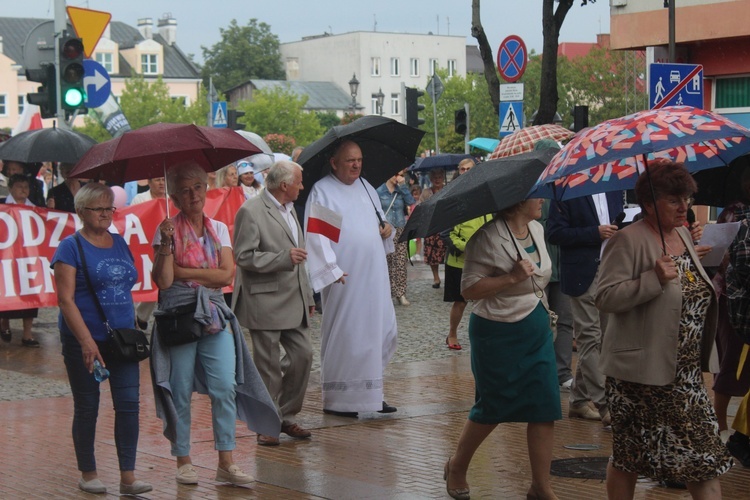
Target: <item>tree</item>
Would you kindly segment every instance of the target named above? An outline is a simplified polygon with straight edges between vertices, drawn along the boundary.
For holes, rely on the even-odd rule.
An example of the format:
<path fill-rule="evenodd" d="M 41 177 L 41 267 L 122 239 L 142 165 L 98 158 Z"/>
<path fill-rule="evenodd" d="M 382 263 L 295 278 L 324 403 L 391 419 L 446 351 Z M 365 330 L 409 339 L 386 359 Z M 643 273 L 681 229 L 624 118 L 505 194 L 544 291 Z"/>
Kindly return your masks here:
<path fill-rule="evenodd" d="M 568 12 L 573 5 L 574 0 L 543 0 L 542 18 L 543 46 L 540 87 L 540 99 L 538 112 L 533 125 L 552 123 L 557 109 L 558 100 L 557 77 L 557 54 L 560 29 Z M 483 29 L 480 18 L 480 0 L 472 0 L 472 34 L 478 41 L 481 56 L 485 69 L 485 76 L 488 86 L 488 90 L 494 109 L 499 111 L 499 82 L 491 48 Z M 596 0 L 581 0 L 582 7 L 588 3 L 595 3 Z M 554 9 L 554 2 L 558 2 L 558 8 Z"/>
<path fill-rule="evenodd" d="M 296 142 L 294 138 L 281 134 L 267 134 L 263 139 L 273 152 L 280 152 L 290 156 L 296 146 Z"/>
<path fill-rule="evenodd" d="M 227 29 L 220 29 L 221 40 L 210 48 L 201 47 L 205 61 L 202 72 L 204 83 L 208 88 L 209 77 L 213 77 L 214 86 L 221 92 L 253 78 L 277 80 L 286 78 L 281 61 L 278 37 L 270 32 L 270 25 L 253 19 L 249 19 L 247 26 L 239 26 L 234 18 Z"/>
<path fill-rule="evenodd" d="M 205 90 L 202 86 L 195 101 L 186 106 L 183 97 L 177 98 L 169 96 L 169 88 L 160 77 L 153 81 L 147 81 L 142 75 L 136 75 L 126 81 L 125 87 L 120 98 L 120 106 L 131 128 L 136 129 L 151 124 L 160 122 L 175 123 L 191 123 L 202 125 L 206 123 L 208 108 Z M 78 130 L 99 141 L 110 139 L 111 137 L 101 124 L 87 115 L 84 121 L 85 125 Z"/>
<path fill-rule="evenodd" d="M 464 153 L 464 136 L 454 133 L 454 111 L 464 107 L 464 103 L 469 103 L 470 127 L 470 133 L 472 137 L 497 137 L 499 126 L 497 115 L 492 103 L 488 96 L 487 83 L 481 75 L 475 74 L 469 74 L 465 77 L 458 76 L 448 77 L 446 69 L 439 69 L 437 72 L 444 84 L 444 91 L 436 105 L 438 121 L 438 137 L 441 153 Z M 421 114 L 426 123 L 420 127 L 427 132 L 421 142 L 422 149 L 435 149 L 434 128 L 434 115 L 431 97 L 426 93 L 420 99 L 420 103 L 426 107 Z"/>
<path fill-rule="evenodd" d="M 315 114 L 317 118 L 324 130 L 328 130 L 333 127 L 341 124 L 341 120 L 335 112 L 329 111 L 328 112 L 316 111 Z"/>
<path fill-rule="evenodd" d="M 237 106 L 239 110 L 245 112 L 244 121 L 248 129 L 262 136 L 269 134 L 281 134 L 292 137 L 298 145 L 306 145 L 319 138 L 325 131 L 318 120 L 315 114 L 306 112 L 304 106 L 308 100 L 307 96 L 300 96 L 286 89 L 277 87 L 272 90 L 256 90 L 253 94 L 253 100 L 240 101 Z"/>

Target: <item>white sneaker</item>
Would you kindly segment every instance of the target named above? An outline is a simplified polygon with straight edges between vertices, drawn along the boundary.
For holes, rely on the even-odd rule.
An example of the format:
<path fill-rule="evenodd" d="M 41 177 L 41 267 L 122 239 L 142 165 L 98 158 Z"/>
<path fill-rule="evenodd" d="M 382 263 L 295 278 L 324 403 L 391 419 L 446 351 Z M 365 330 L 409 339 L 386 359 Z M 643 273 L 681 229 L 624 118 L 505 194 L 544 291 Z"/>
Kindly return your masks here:
<path fill-rule="evenodd" d="M 570 392 L 572 385 L 573 381 L 572 377 L 571 379 L 569 379 L 565 382 L 561 384 L 560 385 L 560 391 L 563 392 Z"/>

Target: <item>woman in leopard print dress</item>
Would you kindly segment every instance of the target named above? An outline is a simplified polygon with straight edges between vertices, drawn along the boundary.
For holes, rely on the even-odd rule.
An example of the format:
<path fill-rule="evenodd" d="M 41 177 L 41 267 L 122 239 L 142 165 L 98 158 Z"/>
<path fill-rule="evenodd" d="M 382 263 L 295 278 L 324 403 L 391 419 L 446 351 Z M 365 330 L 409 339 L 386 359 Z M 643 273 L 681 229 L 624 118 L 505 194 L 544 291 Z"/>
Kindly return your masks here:
<path fill-rule="evenodd" d="M 693 245 L 691 234 L 685 226 L 691 196 L 698 188 L 683 165 L 657 160 L 649 165 L 649 176 L 643 175 L 636 184 L 636 192 L 644 217 L 616 234 L 604 248 L 596 305 L 610 316 L 602 341 L 601 366 L 606 377 L 606 390 L 612 418 L 613 452 L 607 472 L 607 490 L 610 499 L 632 499 L 638 474 L 660 480 L 685 482 L 693 498 L 710 499 L 721 498 L 719 476 L 729 470 L 732 462 L 719 437 L 717 420 L 704 384 L 702 370 L 706 372 L 716 330 L 717 302 L 713 287 L 699 260 L 710 248 Z M 649 183 L 649 177 L 653 186 L 654 198 Z"/>

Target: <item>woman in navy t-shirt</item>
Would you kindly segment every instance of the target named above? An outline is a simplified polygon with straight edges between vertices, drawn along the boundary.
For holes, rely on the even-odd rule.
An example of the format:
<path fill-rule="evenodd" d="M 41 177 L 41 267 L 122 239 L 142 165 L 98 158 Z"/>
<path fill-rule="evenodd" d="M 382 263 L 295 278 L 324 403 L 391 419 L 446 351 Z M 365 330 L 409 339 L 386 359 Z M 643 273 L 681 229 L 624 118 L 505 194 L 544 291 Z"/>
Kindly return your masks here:
<path fill-rule="evenodd" d="M 74 401 L 73 438 L 79 470 L 83 473 L 78 485 L 81 490 L 91 493 L 106 493 L 106 487 L 98 478 L 94 450 L 96 423 L 99 405 L 99 384 L 92 373 L 95 359 L 108 368 L 111 374 L 109 379 L 115 413 L 115 439 L 121 475 L 120 494 L 141 494 L 152 490 L 152 485 L 135 479 L 134 470 L 139 428 L 139 366 L 137 362 L 122 361 L 114 354 L 110 333 L 96 306 L 96 298 L 100 302 L 111 328 L 134 328 L 135 318 L 131 290 L 138 278 L 133 257 L 123 237 L 109 232 L 114 212 L 114 194 L 110 188 L 97 183 L 91 183 L 81 187 L 75 197 L 75 209 L 82 223 L 82 230 L 62 241 L 52 260 L 60 310 L 59 323 L 63 354 Z M 84 275 L 79 243 L 85 257 L 87 271 L 97 298 L 92 297 Z"/>

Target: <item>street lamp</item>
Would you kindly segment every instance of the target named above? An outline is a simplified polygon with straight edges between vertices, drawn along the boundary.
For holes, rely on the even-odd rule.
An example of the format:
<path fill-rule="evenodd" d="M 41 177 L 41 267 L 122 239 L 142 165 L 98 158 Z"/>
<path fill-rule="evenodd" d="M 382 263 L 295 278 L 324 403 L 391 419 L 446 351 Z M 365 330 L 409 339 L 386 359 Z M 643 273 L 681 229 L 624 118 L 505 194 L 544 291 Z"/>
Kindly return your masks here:
<path fill-rule="evenodd" d="M 381 117 L 383 114 L 383 107 L 385 95 L 382 91 L 382 88 L 379 88 L 379 92 L 375 95 L 377 102 L 377 107 L 378 113 Z"/>
<path fill-rule="evenodd" d="M 350 88 L 350 93 L 352 98 L 352 102 L 350 106 L 352 108 L 352 112 L 356 111 L 357 106 L 356 99 L 358 89 L 360 82 L 357 80 L 355 72 L 352 78 L 348 83 Z"/>

